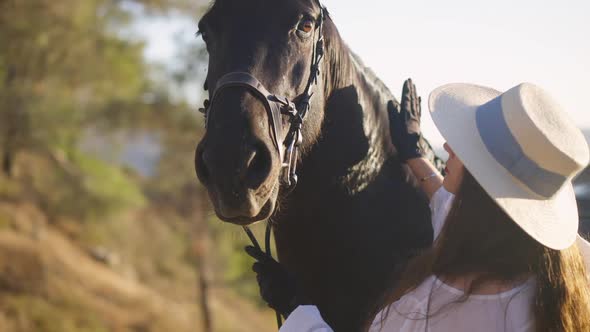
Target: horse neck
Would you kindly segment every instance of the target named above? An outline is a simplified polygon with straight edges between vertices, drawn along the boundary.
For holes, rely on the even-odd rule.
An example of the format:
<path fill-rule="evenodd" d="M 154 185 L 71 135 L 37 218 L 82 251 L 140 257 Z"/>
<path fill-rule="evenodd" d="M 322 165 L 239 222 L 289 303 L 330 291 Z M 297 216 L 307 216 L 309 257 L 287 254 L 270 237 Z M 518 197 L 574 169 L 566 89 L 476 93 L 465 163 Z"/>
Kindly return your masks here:
<path fill-rule="evenodd" d="M 339 176 L 337 182 L 349 193 L 360 192 L 368 187 L 382 170 L 384 163 L 394 154 L 390 138 L 387 111 L 387 102 L 394 100 L 393 96 L 371 70 L 365 67 L 357 56 L 353 54 L 337 34 L 327 40 L 327 52 L 324 64 L 324 91 L 326 99 L 322 137 L 319 141 L 315 158 L 322 161 L 313 166 L 323 176 Z"/>

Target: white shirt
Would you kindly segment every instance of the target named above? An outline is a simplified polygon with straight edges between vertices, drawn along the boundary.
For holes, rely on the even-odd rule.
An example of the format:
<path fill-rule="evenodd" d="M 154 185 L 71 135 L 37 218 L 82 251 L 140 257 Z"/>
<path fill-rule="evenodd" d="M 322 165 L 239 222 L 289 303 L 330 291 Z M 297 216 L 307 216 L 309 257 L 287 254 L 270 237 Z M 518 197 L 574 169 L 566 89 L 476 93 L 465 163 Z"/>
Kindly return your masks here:
<path fill-rule="evenodd" d="M 412 332 L 416 331 L 435 332 L 460 332 L 464 331 L 493 332 L 534 332 L 534 318 L 532 310 L 535 291 L 535 280 L 532 278 L 520 285 L 506 292 L 490 295 L 470 295 L 466 301 L 456 302 L 464 295 L 463 291 L 449 286 L 433 275 L 427 278 L 423 283 L 391 305 L 389 313 L 381 325 L 383 311 L 377 315 L 370 329 L 371 332 Z M 331 328 L 324 322 L 317 307 L 309 305 L 297 307 L 281 327 L 280 332 L 334 332 Z M 441 186 L 431 199 L 430 205 L 435 239 L 439 236 L 455 196 Z M 424 318 L 428 311 L 428 319 Z"/>
<path fill-rule="evenodd" d="M 452 193 L 448 192 L 441 184 L 441 187 L 435 192 L 431 198 L 430 203 L 431 215 L 431 219 L 433 230 L 433 235 L 435 240 L 439 235 L 444 225 L 446 218 L 449 213 L 451 207 L 455 197 Z"/>

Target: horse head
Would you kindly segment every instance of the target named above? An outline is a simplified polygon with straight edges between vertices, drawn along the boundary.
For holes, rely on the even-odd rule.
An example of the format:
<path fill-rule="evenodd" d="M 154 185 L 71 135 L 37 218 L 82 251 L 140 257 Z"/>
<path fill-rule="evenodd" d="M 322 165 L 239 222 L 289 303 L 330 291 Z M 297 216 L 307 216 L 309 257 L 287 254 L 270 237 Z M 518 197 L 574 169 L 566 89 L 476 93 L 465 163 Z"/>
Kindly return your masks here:
<path fill-rule="evenodd" d="M 319 61 L 323 46 L 321 39 L 325 12 L 317 0 L 277 1 L 255 0 L 217 0 L 199 22 L 199 30 L 205 42 L 209 56 L 209 63 L 206 84 L 211 102 L 206 105 L 206 133 L 196 149 L 195 164 L 198 177 L 208 191 L 217 216 L 224 221 L 245 225 L 270 217 L 275 210 L 280 192 L 288 185 L 293 186 L 296 179 L 289 178 L 289 169 L 294 169 L 297 158 L 288 147 L 298 146 L 303 152 L 319 137 L 325 102 L 326 76 L 323 68 L 314 67 Z M 311 110 L 297 131 L 297 118 L 307 105 Z M 322 73 L 315 78 L 316 68 Z M 293 164 L 289 165 L 289 157 L 294 158 Z"/>

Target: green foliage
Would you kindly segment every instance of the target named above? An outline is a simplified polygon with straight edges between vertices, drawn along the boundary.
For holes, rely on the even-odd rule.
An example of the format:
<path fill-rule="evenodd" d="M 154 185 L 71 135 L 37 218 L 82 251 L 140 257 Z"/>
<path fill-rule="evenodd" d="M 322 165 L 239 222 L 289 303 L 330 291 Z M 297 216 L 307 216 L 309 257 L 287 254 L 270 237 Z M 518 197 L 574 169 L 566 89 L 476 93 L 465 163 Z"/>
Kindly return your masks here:
<path fill-rule="evenodd" d="M 204 1 L 174 0 L 137 0 L 115 1 L 106 0 L 66 1 L 40 0 L 36 1 L 0 0 L 0 119 L 0 157 L 6 157 L 14 162 L 23 154 L 32 154 L 22 173 L 27 174 L 30 189 L 38 196 L 41 203 L 52 216 L 67 215 L 82 219 L 103 217 L 120 210 L 140 207 L 146 202 L 141 189 L 143 185 L 136 175 L 117 164 L 92 157 L 79 151 L 79 141 L 89 129 L 98 130 L 107 135 L 121 129 L 128 131 L 150 131 L 159 133 L 165 153 L 158 167 L 158 176 L 151 183 L 151 189 L 160 193 L 172 193 L 180 191 L 188 183 L 194 183 L 194 172 L 191 161 L 200 123 L 186 103 L 172 101 L 166 88 L 150 79 L 152 68 L 143 58 L 144 41 L 129 37 L 128 28 L 139 13 L 162 14 L 183 10 L 198 10 L 204 6 Z M 146 94 L 155 97 L 146 101 Z M 1 188 L 0 194 L 9 189 Z"/>
<path fill-rule="evenodd" d="M 72 1 L 27 1 L 7 0 L 0 3 L 0 41 L 11 41 L 0 43 L 0 118 L 0 152 L 15 160 L 22 151 L 33 151 L 55 161 L 55 155 L 64 155 L 41 171 L 39 166 L 33 178 L 33 187 L 53 215 L 62 213 L 79 217 L 98 217 L 126 207 L 133 208 L 143 204 L 143 196 L 137 184 L 117 165 L 110 165 L 76 151 L 81 137 L 88 128 L 103 124 L 102 128 L 113 129 L 113 114 L 125 112 L 127 121 L 115 124 L 132 128 L 138 116 L 131 114 L 144 112 L 146 107 L 137 101 L 152 88 L 148 68 L 143 58 L 143 42 L 124 38 L 122 33 L 128 26 L 133 16 L 121 3 L 104 0 Z M 171 9 L 169 2 L 162 0 L 145 4 L 153 10 Z"/>
<path fill-rule="evenodd" d="M 96 206 L 106 209 L 114 209 L 139 207 L 145 203 L 145 199 L 137 183 L 132 180 L 121 168 L 108 164 L 101 160 L 84 154 L 78 153 L 74 159 L 74 164 L 78 166 L 83 175 L 82 186 L 87 195 L 94 198 Z"/>
<path fill-rule="evenodd" d="M 145 204 L 145 198 L 142 192 L 141 185 L 133 176 L 118 165 L 111 164 L 87 154 L 74 150 L 67 154 L 59 151 L 55 152 L 47 151 L 43 154 L 31 154 L 23 155 L 20 164 L 24 165 L 21 171 L 28 175 L 23 180 L 23 184 L 28 190 L 20 190 L 22 194 L 33 193 L 41 205 L 49 215 L 55 218 L 62 216 L 72 217 L 80 221 L 92 220 L 107 217 L 112 214 L 126 209 L 139 208 Z"/>

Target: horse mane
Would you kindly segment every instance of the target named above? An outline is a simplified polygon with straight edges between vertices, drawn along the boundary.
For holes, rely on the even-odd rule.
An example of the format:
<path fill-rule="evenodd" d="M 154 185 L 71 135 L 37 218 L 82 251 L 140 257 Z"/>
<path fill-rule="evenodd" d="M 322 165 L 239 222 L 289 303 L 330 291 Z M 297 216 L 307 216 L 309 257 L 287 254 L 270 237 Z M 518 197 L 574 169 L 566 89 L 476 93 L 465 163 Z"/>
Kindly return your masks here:
<path fill-rule="evenodd" d="M 332 88 L 343 88 L 350 84 L 348 80 L 354 71 L 361 74 L 359 78 L 366 84 L 376 93 L 376 97 L 384 104 L 393 103 L 394 107 L 399 107 L 399 102 L 395 97 L 391 91 L 370 67 L 366 66 L 360 57 L 353 51 L 349 47 L 339 34 L 335 24 L 331 17 L 328 17 L 330 23 L 324 31 L 324 37 L 327 43 L 327 53 L 330 67 Z M 423 137 L 420 141 L 420 145 L 425 153 L 425 157 L 430 160 L 441 173 L 444 174 L 444 161 L 437 156 L 429 141 Z"/>
<path fill-rule="evenodd" d="M 350 56 L 353 61 L 353 63 L 364 75 L 365 79 L 373 85 L 376 89 L 381 94 L 386 98 L 390 100 L 395 99 L 395 98 L 391 91 L 385 84 L 374 72 L 370 67 L 366 66 L 360 57 L 354 52 L 350 49 Z"/>
<path fill-rule="evenodd" d="M 390 89 L 385 84 L 375 73 L 370 67 L 366 66 L 362 59 L 352 50 L 342 38 L 338 31 L 335 23 L 329 14 L 326 19 L 329 23 L 324 30 L 324 37 L 326 41 L 327 57 L 330 62 L 330 70 L 332 75 L 331 80 L 331 86 L 335 88 L 340 88 L 345 87 L 348 82 L 347 78 L 355 71 L 362 74 L 362 79 L 368 84 L 385 100 L 396 100 Z"/>

